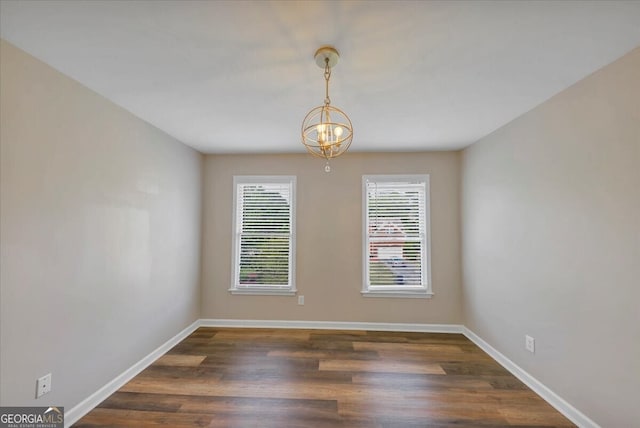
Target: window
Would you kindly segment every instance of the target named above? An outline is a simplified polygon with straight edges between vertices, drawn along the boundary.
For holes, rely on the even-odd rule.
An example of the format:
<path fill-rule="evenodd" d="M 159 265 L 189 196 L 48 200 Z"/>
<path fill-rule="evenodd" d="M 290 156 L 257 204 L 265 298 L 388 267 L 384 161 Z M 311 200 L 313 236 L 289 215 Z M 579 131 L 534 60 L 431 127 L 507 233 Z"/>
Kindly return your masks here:
<path fill-rule="evenodd" d="M 240 294 L 278 294 L 295 295 L 294 270 L 295 238 L 295 176 L 235 176 L 234 181 L 234 224 L 233 255 L 233 277 L 230 292 Z"/>
<path fill-rule="evenodd" d="M 364 296 L 415 297 L 432 297 L 430 274 L 429 175 L 377 175 L 375 176 L 363 176 L 364 252 L 364 283 L 362 292 Z"/>

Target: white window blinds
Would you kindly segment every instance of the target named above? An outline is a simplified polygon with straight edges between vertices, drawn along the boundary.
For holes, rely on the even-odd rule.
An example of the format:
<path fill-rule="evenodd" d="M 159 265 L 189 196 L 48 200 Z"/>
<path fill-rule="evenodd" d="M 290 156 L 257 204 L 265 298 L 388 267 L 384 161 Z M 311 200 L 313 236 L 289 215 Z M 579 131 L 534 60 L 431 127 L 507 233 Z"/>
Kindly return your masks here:
<path fill-rule="evenodd" d="M 255 182 L 238 179 L 236 183 L 235 242 L 235 256 L 234 265 L 235 275 L 233 287 L 237 289 L 254 287 L 292 289 L 293 241 L 294 182 L 292 178 L 263 177 L 259 180 L 254 178 Z"/>
<path fill-rule="evenodd" d="M 401 290 L 426 291 L 428 286 L 427 240 L 428 176 L 368 176 L 363 180 L 365 196 L 365 258 L 366 258 L 364 291 L 385 290 Z"/>

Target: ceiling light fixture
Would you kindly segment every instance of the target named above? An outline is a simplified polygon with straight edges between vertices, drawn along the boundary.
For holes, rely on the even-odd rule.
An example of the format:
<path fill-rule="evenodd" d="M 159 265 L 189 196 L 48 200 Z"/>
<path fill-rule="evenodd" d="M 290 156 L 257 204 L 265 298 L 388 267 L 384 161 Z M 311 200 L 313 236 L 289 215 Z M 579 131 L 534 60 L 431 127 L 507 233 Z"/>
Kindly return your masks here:
<path fill-rule="evenodd" d="M 326 159 L 325 172 L 331 172 L 329 160 L 346 152 L 352 142 L 353 134 L 352 124 L 348 116 L 340 109 L 330 105 L 329 90 L 329 82 L 331 74 L 331 68 L 337 64 L 339 57 L 339 53 L 334 47 L 324 46 L 317 50 L 314 56 L 317 65 L 324 69 L 325 87 L 325 96 L 324 105 L 312 109 L 306 116 L 302 124 L 302 142 L 312 155 Z"/>

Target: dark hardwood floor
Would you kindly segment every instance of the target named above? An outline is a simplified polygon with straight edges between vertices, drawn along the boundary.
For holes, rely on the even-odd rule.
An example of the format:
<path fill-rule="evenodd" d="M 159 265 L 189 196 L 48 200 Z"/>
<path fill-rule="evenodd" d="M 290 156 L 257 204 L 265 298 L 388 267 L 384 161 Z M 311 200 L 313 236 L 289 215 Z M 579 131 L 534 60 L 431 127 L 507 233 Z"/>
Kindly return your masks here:
<path fill-rule="evenodd" d="M 395 427 L 511 426 L 530 427 L 573 426 L 568 420 L 461 334 L 453 334 L 310 330 L 200 328 L 77 422 L 76 427 L 94 426 L 245 427 Z"/>

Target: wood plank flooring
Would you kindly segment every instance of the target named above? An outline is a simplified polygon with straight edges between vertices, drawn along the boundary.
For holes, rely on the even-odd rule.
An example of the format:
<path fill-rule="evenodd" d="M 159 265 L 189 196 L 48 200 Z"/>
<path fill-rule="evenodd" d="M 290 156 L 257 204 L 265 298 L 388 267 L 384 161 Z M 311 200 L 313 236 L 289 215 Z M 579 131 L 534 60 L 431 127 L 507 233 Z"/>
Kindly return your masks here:
<path fill-rule="evenodd" d="M 235 427 L 355 427 L 389 428 L 408 427 L 565 427 L 574 425 L 461 334 L 408 333 L 360 331 L 200 328 L 74 424 L 78 427 L 103 426 Z"/>

